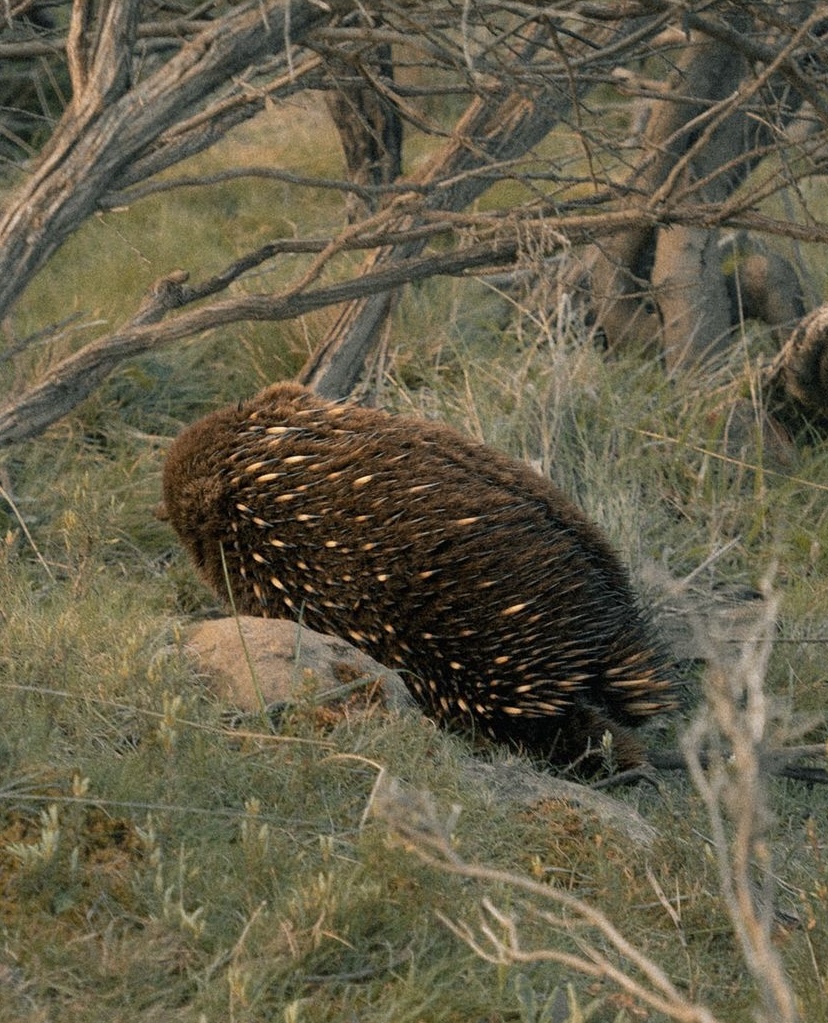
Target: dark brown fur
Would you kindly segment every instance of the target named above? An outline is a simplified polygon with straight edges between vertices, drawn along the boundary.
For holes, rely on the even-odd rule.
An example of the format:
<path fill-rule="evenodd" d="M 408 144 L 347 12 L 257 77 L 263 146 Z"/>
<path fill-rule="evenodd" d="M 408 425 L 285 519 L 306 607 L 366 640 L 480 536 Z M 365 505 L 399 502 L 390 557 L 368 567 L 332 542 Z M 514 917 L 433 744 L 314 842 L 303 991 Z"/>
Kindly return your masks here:
<path fill-rule="evenodd" d="M 308 627 L 345 638 L 387 665 L 398 668 L 425 711 L 446 724 L 518 744 L 557 761 L 571 760 L 609 728 L 619 736 L 624 760 L 625 728 L 671 706 L 669 674 L 637 610 L 626 572 L 600 532 L 553 485 L 526 466 L 437 424 L 326 401 L 295 384 L 276 384 L 242 405 L 218 411 L 188 428 L 172 445 L 164 471 L 165 512 L 210 587 L 225 596 L 228 578 L 238 613 L 300 619 Z"/>

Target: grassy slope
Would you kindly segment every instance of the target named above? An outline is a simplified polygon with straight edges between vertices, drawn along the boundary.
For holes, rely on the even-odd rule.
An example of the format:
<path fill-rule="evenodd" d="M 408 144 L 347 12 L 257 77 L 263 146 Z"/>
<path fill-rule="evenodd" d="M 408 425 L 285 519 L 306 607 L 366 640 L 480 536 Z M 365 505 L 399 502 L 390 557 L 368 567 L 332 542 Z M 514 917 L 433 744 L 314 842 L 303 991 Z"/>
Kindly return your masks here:
<path fill-rule="evenodd" d="M 466 748 L 419 718 L 376 714 L 323 723 L 309 706 L 289 716 L 280 734 L 234 737 L 177 644 L 178 626 L 211 606 L 165 527 L 153 520 L 165 440 L 201 411 L 292 371 L 322 323 L 239 329 L 124 368 L 78 414 L 9 457 L 5 469 L 31 541 L 8 506 L 0 505 L 0 827 L 0 1020 L 134 1020 L 535 1020 L 525 994 L 527 979 L 540 1001 L 571 980 L 598 1020 L 648 1018 L 607 987 L 578 978 L 560 967 L 496 968 L 477 959 L 435 918 L 435 910 L 474 920 L 481 886 L 442 875 L 391 841 L 383 824 L 362 819 L 378 767 L 432 794 L 444 815 L 460 805 L 454 840 L 464 857 L 544 878 L 597 904 L 662 965 L 678 986 L 731 1022 L 752 1019 L 752 991 L 721 906 L 702 807 L 683 780 L 670 777 L 661 796 L 643 788 L 622 793 L 663 836 L 645 856 L 631 850 L 627 839 L 560 804 L 527 811 L 492 804 L 460 781 L 458 759 Z M 491 328 L 503 306 L 483 288 L 438 283 L 407 293 L 397 315 L 386 404 L 438 415 L 549 470 L 607 530 L 640 579 L 652 561 L 681 578 L 731 540 L 734 546 L 695 582 L 702 591 L 720 583 L 755 585 L 774 562 L 784 610 L 768 682 L 786 716 L 819 712 L 824 704 L 824 650 L 828 540 L 825 456 L 806 451 L 794 478 L 726 466 L 698 449 L 720 450 L 721 418 L 715 410 L 715 382 L 744 372 L 744 354 L 691 394 L 668 387 L 650 364 L 606 364 L 587 346 L 549 343 L 543 323 L 501 336 Z M 115 322 L 129 311 L 148 282 L 172 266 L 218 265 L 237 252 L 252 223 L 263 239 L 309 213 L 295 190 L 259 184 L 224 188 L 217 206 L 198 193 L 149 202 L 91 224 L 40 280 L 17 326 L 22 332 L 76 308 Z M 773 785 L 774 841 L 784 909 L 799 915 L 804 925 L 778 934 L 778 943 L 807 1020 L 828 1019 L 828 818 L 825 792 L 782 783 Z M 313 120 L 300 111 L 287 138 L 277 133 L 254 158 L 306 166 L 313 148 Z M 571 948 L 568 937 L 526 920 L 527 940 Z M 488 886 L 485 894 L 524 915 L 513 893 Z M 100 281 L 101 250 L 118 275 L 117 290 Z M 659 904 L 647 868 L 674 905 L 672 916 Z M 337 208 L 315 201 L 321 222 Z"/>

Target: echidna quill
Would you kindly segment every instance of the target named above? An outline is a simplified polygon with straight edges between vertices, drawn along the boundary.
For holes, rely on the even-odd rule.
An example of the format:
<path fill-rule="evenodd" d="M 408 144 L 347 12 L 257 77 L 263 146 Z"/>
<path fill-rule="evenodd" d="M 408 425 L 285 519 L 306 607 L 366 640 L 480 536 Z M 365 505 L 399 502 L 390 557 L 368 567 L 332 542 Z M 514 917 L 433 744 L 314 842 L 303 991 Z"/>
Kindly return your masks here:
<path fill-rule="evenodd" d="M 599 530 L 554 486 L 525 465 L 440 425 L 322 399 L 298 384 L 275 384 L 247 402 L 212 413 L 185 430 L 172 444 L 163 473 L 164 512 L 211 589 L 226 598 L 228 581 L 238 613 L 299 619 L 311 629 L 340 636 L 400 673 L 425 712 L 444 724 L 517 745 L 552 762 L 566 762 L 599 745 L 607 728 L 617 736 L 621 761 L 635 762 L 641 755 L 625 729 L 672 706 L 670 672 L 637 607 L 625 569 Z"/>

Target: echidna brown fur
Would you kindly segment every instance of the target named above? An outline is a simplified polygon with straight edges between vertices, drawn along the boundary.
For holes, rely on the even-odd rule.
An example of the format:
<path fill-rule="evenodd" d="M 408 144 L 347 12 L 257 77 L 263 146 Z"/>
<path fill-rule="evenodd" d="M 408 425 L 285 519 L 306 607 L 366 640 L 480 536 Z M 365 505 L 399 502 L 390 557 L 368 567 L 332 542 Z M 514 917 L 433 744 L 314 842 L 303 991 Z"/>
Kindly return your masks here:
<path fill-rule="evenodd" d="M 344 638 L 385 664 L 399 670 L 423 710 L 441 723 L 516 744 L 555 763 L 573 760 L 609 728 L 618 738 L 622 761 L 634 762 L 640 754 L 625 729 L 671 706 L 671 675 L 636 605 L 626 571 L 600 531 L 551 483 L 524 465 L 438 424 L 324 400 L 297 384 L 275 384 L 247 402 L 212 413 L 185 430 L 171 446 L 163 474 L 164 512 L 211 589 L 226 598 L 228 581 L 236 610 L 241 614 L 293 618 L 316 630 Z"/>

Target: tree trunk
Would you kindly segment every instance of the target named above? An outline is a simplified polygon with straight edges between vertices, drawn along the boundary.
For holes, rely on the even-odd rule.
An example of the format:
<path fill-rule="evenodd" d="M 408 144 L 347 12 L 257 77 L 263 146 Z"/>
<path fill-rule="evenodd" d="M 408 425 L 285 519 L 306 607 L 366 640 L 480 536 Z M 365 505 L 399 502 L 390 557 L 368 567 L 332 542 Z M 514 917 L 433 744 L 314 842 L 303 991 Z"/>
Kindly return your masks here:
<path fill-rule="evenodd" d="M 524 153 L 544 137 L 558 118 L 559 110 L 551 103 L 510 95 L 500 101 L 475 99 L 456 129 L 455 138 L 442 153 L 410 181 L 421 186 L 453 178 L 455 183 L 433 193 L 427 204 L 430 209 L 458 210 L 463 208 L 490 185 L 485 176 L 469 173 L 489 163 L 513 158 Z M 350 394 L 363 372 L 366 361 L 392 306 L 392 293 L 383 293 L 361 299 L 343 309 L 335 324 L 300 372 L 300 380 L 326 397 L 337 398 Z M 366 260 L 362 272 L 375 272 L 377 268 L 420 255 L 426 241 L 414 241 L 381 249 Z M 398 230 L 413 227 L 417 222 L 417 215 L 405 214 L 394 224 Z M 475 145 L 469 145 L 467 139 L 474 139 Z"/>
<path fill-rule="evenodd" d="M 752 170 L 771 138 L 769 126 L 746 110 L 750 83 L 747 59 L 727 41 L 694 31 L 678 58 L 676 71 L 660 98 L 651 100 L 641 142 L 642 160 L 622 186 L 629 199 L 658 216 L 659 208 L 688 208 L 725 203 Z M 680 223 L 627 233 L 585 251 L 581 273 L 589 281 L 589 302 L 611 349 L 634 341 L 662 352 L 671 373 L 697 364 L 728 345 L 732 323 L 731 298 L 714 229 Z M 722 24 L 722 35 L 729 31 L 750 34 L 750 15 L 742 9 Z M 788 118 L 798 108 L 802 97 L 786 99 Z M 568 285 L 576 291 L 578 276 L 573 270 Z"/>
<path fill-rule="evenodd" d="M 728 346 L 731 325 L 728 292 L 723 274 L 716 233 L 702 228 L 677 226 L 659 233 L 652 275 L 652 283 L 660 312 L 662 339 L 661 345 L 665 366 L 669 374 L 698 367 Z"/>
<path fill-rule="evenodd" d="M 382 186 L 394 182 L 402 172 L 403 123 L 399 112 L 390 100 L 383 95 L 366 80 L 345 84 L 325 95 L 326 104 L 340 136 L 349 176 L 355 183 L 377 189 L 376 195 L 372 198 L 350 193 L 347 198 L 348 219 L 352 224 L 377 210 Z M 392 80 L 394 74 L 391 46 L 383 43 L 376 48 L 377 70 L 384 79 Z M 361 66 L 350 67 L 344 60 L 331 67 L 336 78 L 348 78 L 360 73 Z"/>

